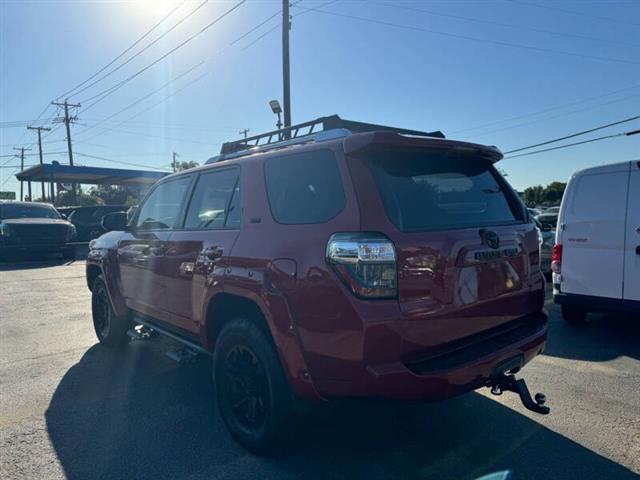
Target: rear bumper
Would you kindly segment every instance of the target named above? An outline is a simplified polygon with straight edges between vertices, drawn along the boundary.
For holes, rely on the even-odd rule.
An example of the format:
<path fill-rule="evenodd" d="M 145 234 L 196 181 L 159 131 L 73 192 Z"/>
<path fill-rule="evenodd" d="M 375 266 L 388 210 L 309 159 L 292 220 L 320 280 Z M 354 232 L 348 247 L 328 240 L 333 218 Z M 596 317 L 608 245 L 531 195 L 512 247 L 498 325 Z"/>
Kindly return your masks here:
<path fill-rule="evenodd" d="M 608 298 L 566 293 L 554 293 L 554 303 L 564 305 L 576 307 L 586 311 L 597 312 L 621 312 L 640 313 L 640 301 Z"/>
<path fill-rule="evenodd" d="M 318 390 L 325 397 L 374 397 L 391 399 L 432 401 L 446 399 L 478 388 L 486 385 L 496 365 L 511 357 L 520 357 L 523 366 L 544 350 L 548 330 L 546 313 L 542 311 L 521 318 L 495 329 L 445 345 L 437 352 L 433 353 L 428 357 L 408 364 L 401 361 L 367 366 L 361 381 L 348 381 L 320 380 L 315 382 Z"/>

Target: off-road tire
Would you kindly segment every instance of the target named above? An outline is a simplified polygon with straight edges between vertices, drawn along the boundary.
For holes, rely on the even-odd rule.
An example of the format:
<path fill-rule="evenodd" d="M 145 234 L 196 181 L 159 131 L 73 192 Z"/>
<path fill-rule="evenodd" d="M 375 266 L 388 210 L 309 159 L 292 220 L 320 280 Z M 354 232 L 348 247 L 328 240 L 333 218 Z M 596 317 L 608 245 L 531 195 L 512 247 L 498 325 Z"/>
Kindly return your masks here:
<path fill-rule="evenodd" d="M 218 406 L 221 416 L 232 436 L 248 450 L 257 454 L 275 454 L 283 447 L 293 430 L 296 423 L 296 416 L 293 409 L 292 393 L 286 379 L 273 341 L 269 333 L 248 319 L 240 317 L 233 320 L 225 325 L 217 338 L 213 361 L 213 374 Z M 253 404 L 253 420 L 250 410 Z"/>
<path fill-rule="evenodd" d="M 129 338 L 127 332 L 130 327 L 130 323 L 129 316 L 117 316 L 114 311 L 109 297 L 105 281 L 103 275 L 98 275 L 93 284 L 92 289 L 92 313 L 94 329 L 100 343 L 111 348 L 121 348 L 129 342 Z"/>

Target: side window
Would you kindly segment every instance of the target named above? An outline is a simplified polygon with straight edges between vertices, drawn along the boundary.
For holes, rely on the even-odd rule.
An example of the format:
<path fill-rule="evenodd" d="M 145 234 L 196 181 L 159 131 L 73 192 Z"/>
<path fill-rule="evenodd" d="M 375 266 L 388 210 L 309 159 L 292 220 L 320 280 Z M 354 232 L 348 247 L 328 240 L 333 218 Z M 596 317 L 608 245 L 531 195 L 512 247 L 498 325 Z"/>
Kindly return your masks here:
<path fill-rule="evenodd" d="M 239 228 L 240 224 L 239 197 L 239 171 L 236 167 L 231 169 L 215 170 L 208 173 L 201 174 L 197 182 L 187 214 L 184 229 L 212 229 Z"/>
<path fill-rule="evenodd" d="M 327 221 L 334 217 L 344 209 L 346 201 L 339 171 L 334 154 L 326 149 L 311 152 L 272 158 L 265 162 L 265 174 L 268 197 L 273 217 L 277 222 L 285 224 L 299 224 L 322 223 Z"/>
<path fill-rule="evenodd" d="M 151 193 L 140 208 L 136 223 L 137 229 L 169 229 L 174 228 L 178 220 L 187 190 L 191 181 L 191 176 L 182 176 L 175 180 L 163 183 L 157 186 Z"/>

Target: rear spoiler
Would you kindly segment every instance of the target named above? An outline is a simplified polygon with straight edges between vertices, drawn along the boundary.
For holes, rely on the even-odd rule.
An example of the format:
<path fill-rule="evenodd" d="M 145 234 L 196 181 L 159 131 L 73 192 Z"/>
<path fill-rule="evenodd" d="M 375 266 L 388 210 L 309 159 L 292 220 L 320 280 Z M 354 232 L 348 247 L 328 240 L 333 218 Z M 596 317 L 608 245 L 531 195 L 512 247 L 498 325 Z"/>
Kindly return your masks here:
<path fill-rule="evenodd" d="M 503 154 L 497 147 L 428 136 L 411 135 L 386 131 L 376 131 L 354 134 L 345 138 L 343 141 L 343 146 L 345 154 L 351 154 L 359 151 L 373 149 L 383 149 L 388 147 L 407 148 L 426 148 L 435 149 L 458 150 L 462 152 L 472 152 L 495 163 L 503 158 Z"/>

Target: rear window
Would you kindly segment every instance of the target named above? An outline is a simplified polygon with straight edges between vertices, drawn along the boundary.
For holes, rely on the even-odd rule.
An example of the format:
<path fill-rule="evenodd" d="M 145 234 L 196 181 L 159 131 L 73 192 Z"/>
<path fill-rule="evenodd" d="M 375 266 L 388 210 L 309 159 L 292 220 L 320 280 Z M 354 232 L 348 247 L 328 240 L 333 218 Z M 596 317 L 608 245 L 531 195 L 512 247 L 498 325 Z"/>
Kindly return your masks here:
<path fill-rule="evenodd" d="M 375 152 L 369 156 L 369 164 L 382 198 L 387 215 L 397 228 L 404 231 L 442 230 L 515 223 L 521 219 L 522 215 L 516 206 L 510 203 L 511 191 L 504 187 L 491 163 L 484 159 L 469 155 L 463 156 L 446 152 L 386 152 Z"/>
<path fill-rule="evenodd" d="M 12 204 L 7 204 L 0 206 L 0 220 L 7 219 L 34 218 L 42 218 L 59 219 L 60 215 L 53 207 L 45 205 L 34 205 Z"/>
<path fill-rule="evenodd" d="M 326 149 L 311 152 L 272 158 L 265 162 L 265 174 L 268 197 L 273 217 L 277 222 L 285 224 L 299 224 L 322 223 L 331 219 L 344 209 L 346 200 L 338 168 L 334 154 Z"/>

